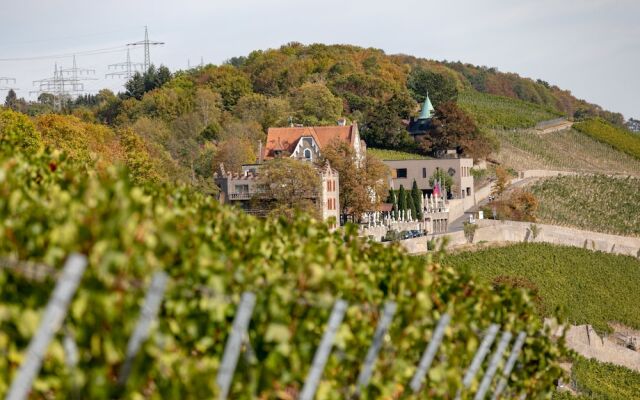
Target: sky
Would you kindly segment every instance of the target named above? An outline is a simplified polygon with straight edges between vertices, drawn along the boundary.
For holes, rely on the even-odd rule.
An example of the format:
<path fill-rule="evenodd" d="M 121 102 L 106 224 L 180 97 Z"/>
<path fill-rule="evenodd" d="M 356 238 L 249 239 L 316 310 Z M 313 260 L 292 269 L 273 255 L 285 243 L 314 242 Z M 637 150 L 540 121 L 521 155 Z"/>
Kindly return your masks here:
<path fill-rule="evenodd" d="M 387 54 L 403 53 L 430 59 L 468 62 L 547 81 L 571 92 L 578 97 L 629 117 L 640 118 L 640 0 L 385 0 L 173 0 L 2 0 L 1 10 L 4 17 L 0 26 L 0 77 L 14 77 L 16 82 L 0 81 L 0 87 L 15 86 L 20 97 L 37 98 L 35 80 L 52 77 L 55 64 L 67 68 L 72 66 L 71 53 L 77 53 L 77 66 L 95 70 L 94 79 L 85 81 L 85 90 L 93 93 L 105 87 L 118 91 L 122 89 L 123 79 L 105 78 L 109 64 L 124 62 L 126 58 L 126 44 L 144 39 L 144 26 L 148 26 L 150 39 L 166 43 L 151 48 L 152 63 L 166 65 L 172 70 L 183 69 L 203 62 L 218 64 L 233 56 L 246 55 L 253 50 L 275 48 L 292 41 L 304 43 L 349 44 L 383 49 Z M 132 61 L 143 62 L 142 48 L 131 48 Z"/>

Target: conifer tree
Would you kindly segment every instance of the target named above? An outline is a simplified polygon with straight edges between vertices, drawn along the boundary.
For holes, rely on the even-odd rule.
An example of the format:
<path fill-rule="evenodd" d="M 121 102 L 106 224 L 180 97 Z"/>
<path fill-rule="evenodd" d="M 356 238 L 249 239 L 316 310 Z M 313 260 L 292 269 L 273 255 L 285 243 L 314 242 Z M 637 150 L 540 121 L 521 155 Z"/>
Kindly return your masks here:
<path fill-rule="evenodd" d="M 421 220 L 423 219 L 422 200 L 422 194 L 420 190 L 418 188 L 416 180 L 414 179 L 411 192 L 411 196 L 413 201 L 413 203 L 416 209 L 416 213 L 414 214 L 414 218 Z"/>
<path fill-rule="evenodd" d="M 398 219 L 398 205 L 396 195 L 394 190 L 390 188 L 389 192 L 388 203 L 392 204 L 392 211 L 394 218 Z"/>
<path fill-rule="evenodd" d="M 406 192 L 402 184 L 400 186 L 398 194 L 398 209 L 399 213 L 406 212 L 407 208 L 407 199 Z"/>
<path fill-rule="evenodd" d="M 416 218 L 417 212 L 415 204 L 412 197 L 411 192 L 407 192 L 406 196 L 407 198 L 407 210 L 409 210 L 412 218 L 415 220 Z"/>

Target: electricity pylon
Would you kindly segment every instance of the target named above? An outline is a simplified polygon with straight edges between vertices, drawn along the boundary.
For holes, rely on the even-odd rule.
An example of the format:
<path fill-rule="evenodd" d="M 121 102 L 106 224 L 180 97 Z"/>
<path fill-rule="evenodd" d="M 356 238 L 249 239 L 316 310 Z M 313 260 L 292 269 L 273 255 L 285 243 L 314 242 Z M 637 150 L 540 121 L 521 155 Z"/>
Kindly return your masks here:
<path fill-rule="evenodd" d="M 143 63 L 135 63 L 131 61 L 130 56 L 130 51 L 128 48 L 127 51 L 126 62 L 111 64 L 107 66 L 109 70 L 113 69 L 117 71 L 105 74 L 105 79 L 106 77 L 117 78 L 125 78 L 126 80 L 130 80 L 136 72 L 140 69 L 144 67 Z"/>
<path fill-rule="evenodd" d="M 39 88 L 29 93 L 39 93 L 37 94 L 47 93 L 53 95 L 53 106 L 55 110 L 60 110 L 64 101 L 75 95 L 80 95 L 84 90 L 84 81 L 97 79 L 87 76 L 95 74 L 95 70 L 82 68 L 77 67 L 75 56 L 73 58 L 73 67 L 65 69 L 58 67 L 57 63 L 55 64 L 53 77 L 37 80 L 32 82 Z"/>
<path fill-rule="evenodd" d="M 144 62 L 143 64 L 145 73 L 148 70 L 151 64 L 150 55 L 150 46 L 162 45 L 166 44 L 164 42 L 154 41 L 150 41 L 149 39 L 147 26 L 145 26 L 145 39 L 142 41 L 135 42 L 127 44 L 127 46 L 144 46 Z"/>
<path fill-rule="evenodd" d="M 10 85 L 11 83 L 15 84 L 16 83 L 16 79 L 15 78 L 7 77 L 0 77 L 0 91 L 17 90 L 17 88 L 9 86 L 2 86 L 3 83 L 7 85 Z"/>

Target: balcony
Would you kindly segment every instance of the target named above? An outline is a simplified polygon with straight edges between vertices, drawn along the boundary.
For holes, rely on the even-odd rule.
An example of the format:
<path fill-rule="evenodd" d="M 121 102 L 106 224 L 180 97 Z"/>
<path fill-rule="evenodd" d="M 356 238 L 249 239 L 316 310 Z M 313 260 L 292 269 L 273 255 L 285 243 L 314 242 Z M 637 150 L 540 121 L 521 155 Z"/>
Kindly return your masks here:
<path fill-rule="evenodd" d="M 230 193 L 229 195 L 229 199 L 232 200 L 247 200 L 251 199 L 252 195 L 251 193 L 247 192 L 238 192 L 234 193 Z"/>

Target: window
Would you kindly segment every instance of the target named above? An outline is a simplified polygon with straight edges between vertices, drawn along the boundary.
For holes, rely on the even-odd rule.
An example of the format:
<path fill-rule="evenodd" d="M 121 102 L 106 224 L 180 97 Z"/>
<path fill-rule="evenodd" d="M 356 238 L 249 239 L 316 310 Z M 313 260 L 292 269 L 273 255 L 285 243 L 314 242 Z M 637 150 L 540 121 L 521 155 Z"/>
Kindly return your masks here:
<path fill-rule="evenodd" d="M 422 176 L 423 178 L 427 178 L 427 171 L 426 167 L 423 167 L 422 170 Z"/>
<path fill-rule="evenodd" d="M 467 196 L 470 196 L 471 194 L 471 187 L 467 187 L 466 190 Z"/>
<path fill-rule="evenodd" d="M 249 192 L 249 188 L 248 184 L 239 184 L 235 185 L 235 191 L 238 193 L 247 193 Z"/>
<path fill-rule="evenodd" d="M 399 178 L 407 178 L 407 169 L 405 168 L 398 168 L 400 169 L 396 169 L 396 177 Z"/>
<path fill-rule="evenodd" d="M 312 153 L 310 149 L 305 149 L 304 152 L 304 158 L 308 160 L 311 160 L 312 156 Z"/>

